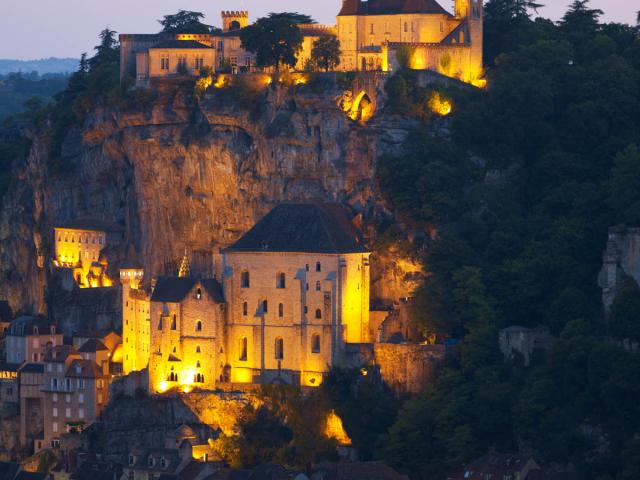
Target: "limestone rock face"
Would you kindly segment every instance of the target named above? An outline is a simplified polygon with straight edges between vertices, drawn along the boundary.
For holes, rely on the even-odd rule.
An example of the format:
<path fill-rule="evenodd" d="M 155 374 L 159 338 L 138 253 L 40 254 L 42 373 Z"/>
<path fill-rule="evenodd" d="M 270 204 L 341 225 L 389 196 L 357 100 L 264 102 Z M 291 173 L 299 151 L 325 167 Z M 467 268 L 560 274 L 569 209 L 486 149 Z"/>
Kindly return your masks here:
<path fill-rule="evenodd" d="M 344 203 L 366 225 L 394 219 L 382 200 L 375 179 L 375 160 L 384 153 L 396 153 L 415 124 L 411 121 L 379 113 L 365 126 L 352 121 L 335 104 L 342 91 L 335 85 L 320 93 L 297 87 L 268 89 L 252 108 L 244 108 L 215 94 L 196 102 L 182 87 L 163 87 L 147 110 L 97 110 L 89 117 L 81 131 L 70 131 L 64 144 L 63 156 L 73 167 L 68 174 L 54 176 L 48 173 L 45 150 L 37 141 L 29 158 L 18 169 L 19 181 L 12 186 L 0 218 L 0 297 L 7 297 L 14 309 L 45 312 L 44 293 L 52 276 L 52 230 L 55 225 L 74 218 L 91 216 L 120 224 L 125 230 L 124 243 L 109 261 L 112 269 L 132 251 L 150 274 L 157 275 L 172 270 L 186 247 L 201 265 L 212 265 L 212 255 L 220 248 L 228 246 L 279 202 L 318 200 Z M 389 303 L 407 294 L 415 284 L 415 266 L 387 250 L 374 253 L 372 298 Z M 370 246 L 375 243 L 375 228 L 366 229 Z M 411 267 L 405 276 L 402 265 Z M 376 255 L 385 262 L 375 262 Z"/>

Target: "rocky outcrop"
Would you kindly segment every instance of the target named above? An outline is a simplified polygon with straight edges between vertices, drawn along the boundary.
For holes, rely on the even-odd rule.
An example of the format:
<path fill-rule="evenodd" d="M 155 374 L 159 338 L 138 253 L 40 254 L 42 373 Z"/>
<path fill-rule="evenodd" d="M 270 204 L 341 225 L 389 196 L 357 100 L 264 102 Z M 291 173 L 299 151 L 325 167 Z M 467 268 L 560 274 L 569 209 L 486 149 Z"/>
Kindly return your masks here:
<path fill-rule="evenodd" d="M 636 282 L 640 284 L 640 228 L 612 228 L 609 233 L 606 249 L 603 256 L 603 265 L 598 278 L 599 285 L 602 289 L 602 297 L 605 308 L 605 312 L 608 312 L 620 288 L 625 277 L 633 278 Z"/>
<path fill-rule="evenodd" d="M 375 161 L 383 153 L 397 153 L 415 122 L 379 112 L 366 126 L 350 120 L 336 105 L 342 88 L 329 82 L 320 93 L 310 86 L 268 88 L 250 110 L 217 92 L 195 103 L 184 84 L 158 84 L 158 97 L 145 109 L 97 110 L 89 117 L 82 130 L 70 132 L 63 146 L 63 158 L 73 167 L 67 175 L 49 175 L 45 150 L 37 140 L 28 159 L 16 169 L 18 178 L 8 194 L 0 218 L 0 297 L 6 297 L 15 310 L 45 311 L 44 294 L 52 277 L 52 229 L 56 224 L 86 215 L 117 223 L 126 230 L 122 247 L 109 258 L 111 270 L 131 251 L 152 275 L 162 274 L 172 267 L 186 248 L 206 264 L 218 249 L 229 245 L 275 205 L 281 202 L 315 200 L 336 201 L 350 206 L 355 217 L 364 224 L 370 238 L 378 233 L 365 225 L 389 222 L 392 216 L 381 199 L 375 179 Z M 372 297 L 387 304 L 408 295 L 416 280 L 416 266 L 386 248 L 375 253 L 372 265 Z"/>

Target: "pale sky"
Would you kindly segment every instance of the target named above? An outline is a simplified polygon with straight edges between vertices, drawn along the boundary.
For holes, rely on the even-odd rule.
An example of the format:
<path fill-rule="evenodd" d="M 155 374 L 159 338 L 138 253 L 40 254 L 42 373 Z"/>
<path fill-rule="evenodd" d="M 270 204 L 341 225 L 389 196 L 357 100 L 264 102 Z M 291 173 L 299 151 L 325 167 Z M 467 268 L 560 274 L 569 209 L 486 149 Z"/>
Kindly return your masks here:
<path fill-rule="evenodd" d="M 167 14 L 174 13 L 180 9 L 205 12 L 207 24 L 220 25 L 220 10 L 248 8 L 252 20 L 272 11 L 296 11 L 309 14 L 322 23 L 335 23 L 335 16 L 343 0 L 130 0 L 0 0 L 0 58 L 23 59 L 32 59 L 48 57 L 79 57 L 82 52 L 90 52 L 96 42 L 98 32 L 107 26 L 121 33 L 154 33 L 160 30 L 156 20 Z M 592 7 L 605 10 L 605 20 L 635 24 L 636 13 L 640 8 L 640 0 L 591 0 Z M 538 0 L 548 6 L 540 12 L 543 16 L 559 19 L 571 0 Z M 451 9 L 454 0 L 439 0 L 445 8 Z"/>

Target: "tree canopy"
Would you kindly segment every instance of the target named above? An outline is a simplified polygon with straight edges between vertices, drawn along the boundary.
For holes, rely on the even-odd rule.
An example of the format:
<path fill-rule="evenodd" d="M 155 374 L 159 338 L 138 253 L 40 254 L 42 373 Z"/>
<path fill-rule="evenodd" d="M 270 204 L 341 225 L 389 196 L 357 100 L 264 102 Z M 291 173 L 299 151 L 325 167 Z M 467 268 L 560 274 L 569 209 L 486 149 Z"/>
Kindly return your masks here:
<path fill-rule="evenodd" d="M 332 70 L 340 64 L 340 43 L 336 35 L 326 34 L 320 36 L 313 44 L 311 54 L 311 58 L 317 67 L 327 72 L 327 71 Z"/>
<path fill-rule="evenodd" d="M 258 66 L 265 67 L 274 67 L 278 72 L 282 66 L 294 67 L 297 62 L 297 56 L 302 47 L 303 36 L 298 26 L 302 20 L 309 20 L 309 17 L 294 13 L 272 13 L 268 16 L 260 18 L 253 24 L 243 29 L 240 33 L 242 47 L 255 54 Z"/>
<path fill-rule="evenodd" d="M 202 23 L 201 20 L 204 19 L 204 14 L 200 12 L 180 10 L 178 13 L 170 15 L 165 15 L 162 20 L 157 20 L 163 26 L 162 33 L 183 33 L 206 34 L 211 32 L 211 27 Z"/>

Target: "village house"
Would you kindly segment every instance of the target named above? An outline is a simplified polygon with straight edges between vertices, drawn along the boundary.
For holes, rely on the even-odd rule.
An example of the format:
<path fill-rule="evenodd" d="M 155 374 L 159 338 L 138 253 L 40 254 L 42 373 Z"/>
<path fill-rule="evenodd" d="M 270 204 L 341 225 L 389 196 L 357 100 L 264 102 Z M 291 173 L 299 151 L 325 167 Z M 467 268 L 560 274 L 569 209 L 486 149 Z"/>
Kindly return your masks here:
<path fill-rule="evenodd" d="M 81 431 L 96 420 L 108 402 L 109 384 L 110 380 L 108 350 L 94 340 L 90 341 L 78 350 L 69 345 L 64 345 L 53 348 L 46 356 L 43 382 L 44 448 L 58 447 L 60 434 L 72 431 Z"/>
<path fill-rule="evenodd" d="M 41 363 L 26 363 L 21 366 L 19 373 L 20 430 L 19 436 L 21 445 L 26 445 L 29 443 L 34 446 L 34 451 L 42 450 L 44 441 L 43 435 L 43 420 L 44 416 L 43 407 L 43 396 L 42 387 L 44 380 L 44 365 Z"/>
<path fill-rule="evenodd" d="M 5 339 L 6 351 L 6 359 L 8 363 L 19 364 L 26 362 L 38 363 L 43 361 L 46 350 L 63 343 L 63 338 L 62 333 L 58 331 L 56 324 L 51 322 L 43 317 L 21 316 L 11 322 Z"/>

